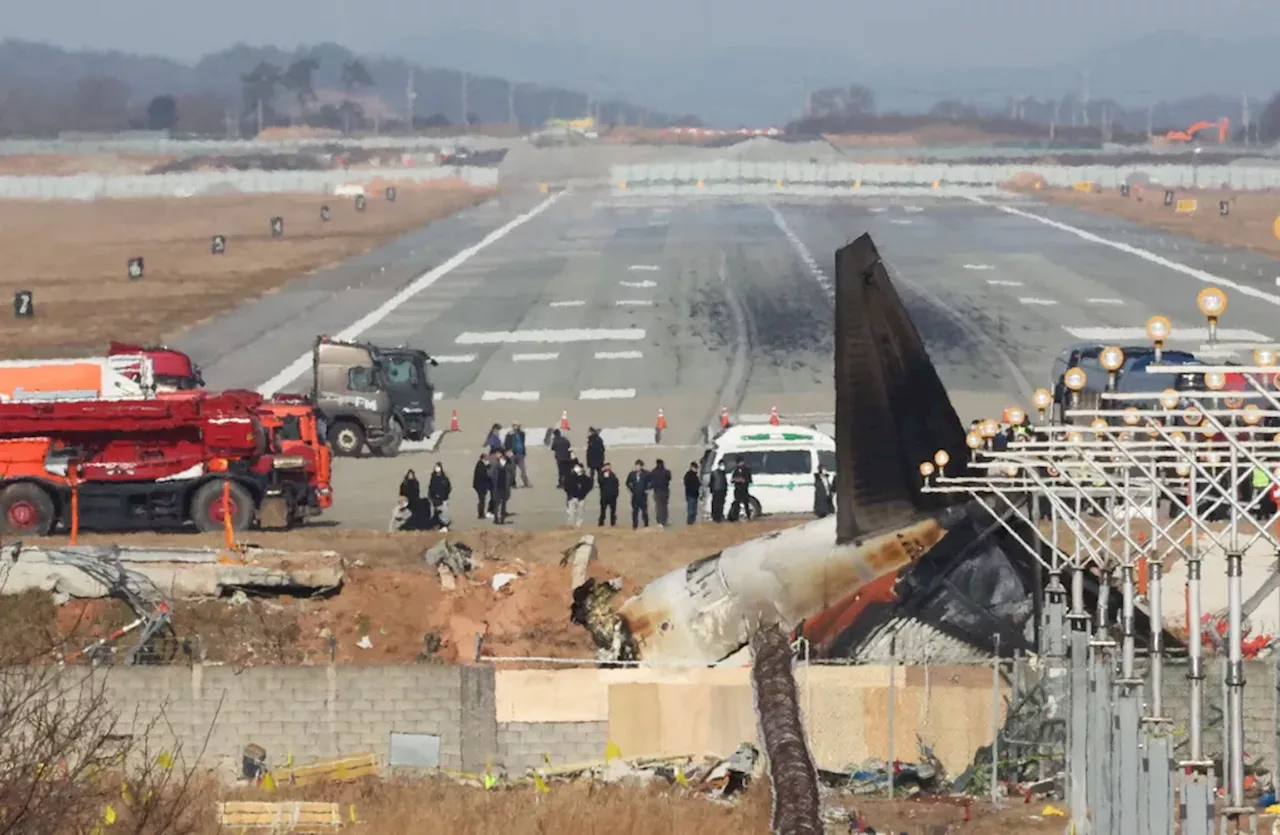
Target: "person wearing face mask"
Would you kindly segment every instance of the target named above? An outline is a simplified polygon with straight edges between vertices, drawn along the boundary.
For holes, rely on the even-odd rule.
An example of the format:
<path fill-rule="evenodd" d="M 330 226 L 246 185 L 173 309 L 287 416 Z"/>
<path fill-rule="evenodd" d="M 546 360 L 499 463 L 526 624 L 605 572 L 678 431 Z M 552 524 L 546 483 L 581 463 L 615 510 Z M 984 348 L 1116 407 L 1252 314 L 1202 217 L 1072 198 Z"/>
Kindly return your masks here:
<path fill-rule="evenodd" d="M 598 477 L 600 492 L 600 504 L 598 526 L 604 526 L 607 511 L 611 526 L 616 526 L 617 514 L 617 503 L 619 495 L 619 481 L 617 476 L 612 470 L 610 463 L 604 462 Z"/>
<path fill-rule="evenodd" d="M 420 484 L 417 479 L 414 470 L 410 469 L 405 474 L 399 488 L 399 495 L 407 499 L 411 506 L 419 500 L 420 496 Z"/>
<path fill-rule="evenodd" d="M 448 503 L 451 492 L 451 483 L 441 463 L 437 462 L 428 483 L 428 498 L 432 506 L 435 517 L 442 529 L 447 531 L 451 520 L 451 515 L 448 507 Z"/>
<path fill-rule="evenodd" d="M 565 487 L 568 524 L 572 527 L 581 527 L 584 520 L 585 501 L 593 486 L 593 481 L 581 463 L 576 463 L 566 481 Z"/>
<path fill-rule="evenodd" d="M 481 452 L 474 468 L 473 475 L 473 489 L 477 497 L 477 518 L 482 520 L 486 518 L 486 500 L 490 489 L 489 466 L 489 457 L 487 453 Z"/>
<path fill-rule="evenodd" d="M 712 471 L 709 477 L 709 491 L 711 495 L 711 516 L 713 521 L 718 523 L 724 521 L 724 512 L 729 484 L 725 461 L 722 459 Z"/>
<path fill-rule="evenodd" d="M 650 488 L 650 473 L 645 469 L 643 460 L 637 460 L 631 473 L 627 476 L 626 485 L 630 493 L 631 499 L 632 522 L 633 530 L 638 528 L 642 518 L 645 527 L 649 527 L 648 498 L 648 492 Z"/>

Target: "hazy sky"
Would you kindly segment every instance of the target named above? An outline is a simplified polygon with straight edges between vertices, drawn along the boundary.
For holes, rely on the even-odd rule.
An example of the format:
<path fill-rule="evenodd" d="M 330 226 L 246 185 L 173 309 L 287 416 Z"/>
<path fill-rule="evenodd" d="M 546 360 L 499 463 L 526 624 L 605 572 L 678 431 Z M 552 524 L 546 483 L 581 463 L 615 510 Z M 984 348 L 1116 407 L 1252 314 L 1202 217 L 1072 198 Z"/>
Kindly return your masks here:
<path fill-rule="evenodd" d="M 1280 37 L 1280 5 L 1256 0 L 966 0 L 785 0 L 520 0 L 459 0 L 427 2 L 404 0 L 220 0 L 199 4 L 185 0 L 0 0 L 4 37 L 159 54 L 189 60 L 239 41 L 289 46 L 332 39 L 358 50 L 370 50 L 415 34 L 454 29 L 486 29 L 515 37 L 590 41 L 603 47 L 659 57 L 693 51 L 763 44 L 847 52 L 853 60 L 893 63 L 1036 64 L 1074 56 L 1104 42 L 1158 30 L 1181 30 L 1221 36 Z M 1210 54 L 1192 60 L 1213 61 Z"/>

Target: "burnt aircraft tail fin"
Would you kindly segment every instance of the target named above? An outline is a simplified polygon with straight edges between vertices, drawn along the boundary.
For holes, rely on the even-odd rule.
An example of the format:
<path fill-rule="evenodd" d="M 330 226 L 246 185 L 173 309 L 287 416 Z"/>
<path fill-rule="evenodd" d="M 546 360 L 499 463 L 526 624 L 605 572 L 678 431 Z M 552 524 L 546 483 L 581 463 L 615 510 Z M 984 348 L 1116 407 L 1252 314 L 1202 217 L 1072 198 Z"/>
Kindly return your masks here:
<path fill-rule="evenodd" d="M 837 475 L 837 542 L 847 542 L 867 534 L 899 527 L 950 504 L 937 494 L 922 493 L 919 463 L 932 459 L 937 450 L 946 449 L 954 463 L 947 470 L 955 474 L 967 459 L 964 428 L 869 234 L 864 234 L 836 252 L 835 355 Z"/>

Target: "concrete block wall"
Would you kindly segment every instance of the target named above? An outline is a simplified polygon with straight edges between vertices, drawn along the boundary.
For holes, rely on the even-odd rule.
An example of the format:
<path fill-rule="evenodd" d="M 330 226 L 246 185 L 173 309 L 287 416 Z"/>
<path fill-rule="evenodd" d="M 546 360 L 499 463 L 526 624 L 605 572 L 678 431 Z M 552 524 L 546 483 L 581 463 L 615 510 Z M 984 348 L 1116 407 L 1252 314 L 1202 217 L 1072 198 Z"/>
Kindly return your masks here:
<path fill-rule="evenodd" d="M 609 734 L 609 722 L 509 722 L 498 725 L 497 738 L 502 763 L 510 773 L 521 772 L 528 768 L 542 766 L 548 759 L 552 766 L 598 761 L 604 757 Z"/>
<path fill-rule="evenodd" d="M 392 731 L 439 735 L 442 767 L 478 771 L 497 754 L 497 727 L 493 707 L 493 670 L 486 668 L 418 665 L 374 667 L 275 667 L 238 670 L 219 666 L 120 669 L 107 673 L 105 683 L 108 699 L 122 710 L 120 731 L 138 733 L 151 729 L 151 749 L 178 749 L 189 763 L 204 747 L 204 764 L 237 769 L 243 745 L 253 742 L 266 748 L 270 763 L 281 763 L 291 754 L 295 762 L 372 751 L 386 758 Z"/>
<path fill-rule="evenodd" d="M 1250 759 L 1262 759 L 1269 764 L 1273 764 L 1277 732 L 1274 713 L 1277 693 L 1275 684 L 1276 666 L 1272 660 L 1245 661 L 1244 667 L 1245 689 L 1244 695 L 1245 735 L 1245 750 Z M 1207 658 L 1204 665 L 1203 700 L 1203 744 L 1207 755 L 1218 755 L 1222 750 L 1222 721 L 1224 702 L 1222 662 L 1219 657 Z M 1164 712 L 1172 719 L 1176 737 L 1175 744 L 1182 745 L 1184 750 L 1190 710 L 1189 706 L 1190 686 L 1186 678 L 1187 666 L 1181 663 L 1165 665 Z"/>

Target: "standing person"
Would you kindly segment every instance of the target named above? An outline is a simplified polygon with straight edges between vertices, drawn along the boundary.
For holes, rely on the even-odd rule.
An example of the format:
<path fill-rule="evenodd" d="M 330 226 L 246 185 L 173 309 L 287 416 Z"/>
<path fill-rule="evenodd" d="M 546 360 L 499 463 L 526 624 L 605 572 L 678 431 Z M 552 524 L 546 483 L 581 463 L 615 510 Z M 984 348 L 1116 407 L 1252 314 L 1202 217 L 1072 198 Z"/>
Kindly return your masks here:
<path fill-rule="evenodd" d="M 686 504 L 686 524 L 691 525 L 696 523 L 698 512 L 698 503 L 701 487 L 701 481 L 699 473 L 699 466 L 697 462 L 692 462 L 684 475 L 683 481 Z"/>
<path fill-rule="evenodd" d="M 719 523 L 724 521 L 724 511 L 729 485 L 725 462 L 722 458 L 709 476 L 709 491 L 711 495 L 711 516 L 713 521 Z"/>
<path fill-rule="evenodd" d="M 586 466 L 593 480 L 598 480 L 602 468 L 605 460 L 606 450 L 603 440 L 600 436 L 598 429 L 591 427 L 589 431 L 586 449 Z"/>
<path fill-rule="evenodd" d="M 410 507 L 420 499 L 420 484 L 416 477 L 414 470 L 410 469 L 405 474 L 399 488 L 399 495 L 407 500 Z"/>
<path fill-rule="evenodd" d="M 484 519 L 486 515 L 486 500 L 490 487 L 488 454 L 482 452 L 474 467 L 473 476 L 473 488 L 477 497 L 477 519 Z"/>
<path fill-rule="evenodd" d="M 566 496 L 566 508 L 568 523 L 571 527 L 582 527 L 584 519 L 585 501 L 592 489 L 594 482 L 581 463 L 576 463 L 568 479 L 565 490 Z"/>
<path fill-rule="evenodd" d="M 508 498 L 512 490 L 514 490 L 517 482 L 518 474 L 518 470 L 514 455 L 512 453 L 504 451 L 503 456 L 503 465 L 507 476 Z M 504 508 L 504 519 L 507 514 Z"/>
<path fill-rule="evenodd" d="M 647 505 L 650 476 L 649 472 L 645 470 L 643 460 L 637 460 L 632 471 L 626 479 L 626 486 L 630 493 L 632 522 L 633 530 L 638 528 L 642 518 L 646 529 L 649 524 L 648 503 Z"/>
<path fill-rule="evenodd" d="M 822 518 L 834 512 L 833 499 L 833 484 L 830 473 L 825 469 L 824 465 L 819 464 L 814 477 L 814 513 L 817 518 Z"/>
<path fill-rule="evenodd" d="M 550 446 L 557 466 L 558 478 L 557 485 L 558 489 L 564 489 L 567 478 L 571 471 L 571 445 L 567 437 L 562 434 L 561 430 L 557 428 L 553 432 L 553 438 Z"/>
<path fill-rule="evenodd" d="M 657 459 L 654 468 L 650 473 L 650 487 L 653 494 L 656 524 L 660 528 L 664 530 L 668 523 L 671 475 L 662 459 Z"/>
<path fill-rule="evenodd" d="M 510 494 L 510 478 L 502 454 L 498 452 L 493 454 L 488 468 L 490 496 L 490 505 L 492 509 L 494 523 L 498 525 L 505 524 L 507 512 L 507 504 Z"/>
<path fill-rule="evenodd" d="M 511 454 L 520 476 L 523 488 L 531 487 L 527 473 L 526 464 L 526 434 L 519 423 L 513 423 L 504 440 L 504 448 Z"/>
<path fill-rule="evenodd" d="M 501 436 L 501 427 L 499 423 L 494 423 L 491 428 L 485 440 L 485 445 L 491 453 L 499 450 L 503 448 Z"/>
<path fill-rule="evenodd" d="M 617 510 L 617 502 L 619 494 L 619 481 L 608 462 L 604 462 L 598 477 L 598 481 L 600 489 L 600 504 L 598 526 L 603 526 L 605 522 L 606 511 L 608 511 L 611 526 L 616 526 Z"/>
<path fill-rule="evenodd" d="M 441 463 L 437 462 L 428 483 L 428 498 L 432 506 L 434 514 L 443 530 L 447 530 L 451 520 L 451 515 L 448 508 L 448 502 L 451 492 L 451 481 L 445 473 Z"/>
<path fill-rule="evenodd" d="M 729 513 L 729 521 L 737 521 L 740 517 L 740 510 L 744 513 L 747 519 L 751 519 L 751 499 L 749 488 L 752 482 L 752 474 L 743 457 L 739 456 L 736 460 L 736 464 L 731 477 L 734 497 Z"/>

